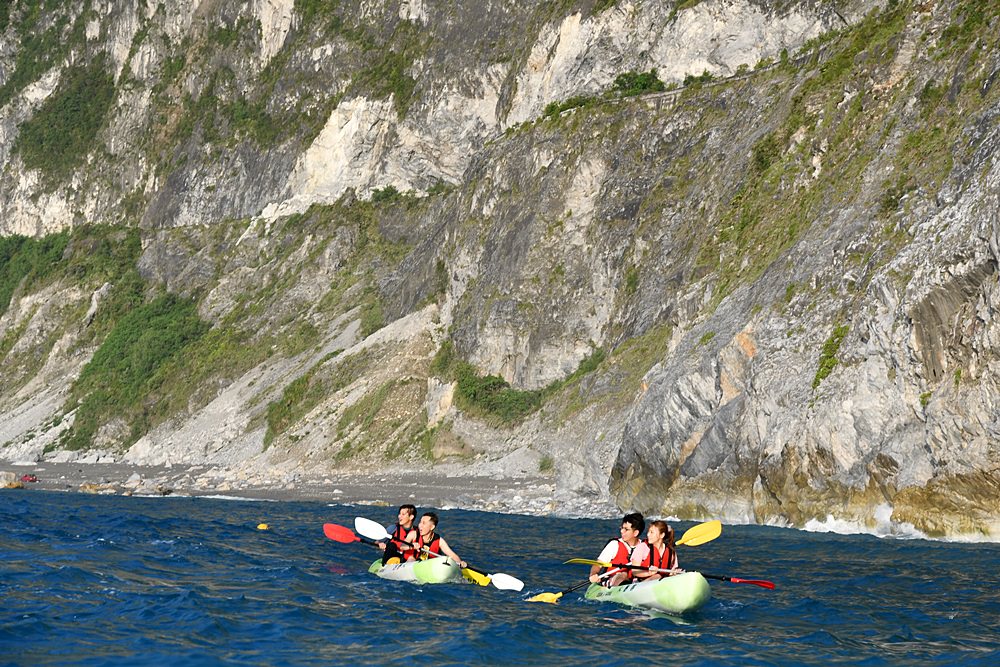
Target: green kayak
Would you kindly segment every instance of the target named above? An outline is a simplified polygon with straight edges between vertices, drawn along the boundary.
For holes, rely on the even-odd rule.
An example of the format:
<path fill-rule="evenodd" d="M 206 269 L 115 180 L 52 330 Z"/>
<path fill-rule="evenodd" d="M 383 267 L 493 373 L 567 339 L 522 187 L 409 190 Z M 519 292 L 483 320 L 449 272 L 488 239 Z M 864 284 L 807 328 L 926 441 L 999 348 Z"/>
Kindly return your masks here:
<path fill-rule="evenodd" d="M 705 604 L 711 597 L 710 587 L 706 579 L 698 572 L 686 572 L 662 579 L 606 588 L 596 584 L 591 584 L 584 595 L 588 599 L 610 601 L 630 606 L 641 607 L 673 614 L 678 614 L 696 610 Z"/>
<path fill-rule="evenodd" d="M 461 569 L 446 557 L 439 557 L 421 561 L 415 561 L 383 566 L 380 559 L 373 562 L 368 571 L 382 578 L 423 584 L 440 583 L 462 580 Z"/>

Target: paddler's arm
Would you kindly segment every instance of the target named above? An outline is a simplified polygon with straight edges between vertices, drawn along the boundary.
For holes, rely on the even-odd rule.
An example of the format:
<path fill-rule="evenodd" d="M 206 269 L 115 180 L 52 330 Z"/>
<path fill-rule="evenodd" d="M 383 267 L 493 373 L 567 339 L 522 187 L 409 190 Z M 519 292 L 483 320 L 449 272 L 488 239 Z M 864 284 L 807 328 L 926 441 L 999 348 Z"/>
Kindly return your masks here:
<path fill-rule="evenodd" d="M 636 547 L 631 556 L 630 563 L 638 568 L 642 567 L 644 562 L 650 555 L 650 550 L 646 543 L 642 543 Z M 642 579 L 655 577 L 659 578 L 659 574 L 653 571 L 642 569 L 632 569 L 633 578 Z"/>
<path fill-rule="evenodd" d="M 449 557 L 463 568 L 467 566 L 466 562 L 459 557 L 449 546 L 444 538 L 440 538 L 439 546 L 442 553 Z"/>
<path fill-rule="evenodd" d="M 387 543 L 383 541 L 380 541 L 375 543 L 380 550 L 384 552 L 387 547 Z M 394 531 L 395 527 L 394 525 L 390 525 L 385 527 L 386 533 L 392 535 Z"/>
<path fill-rule="evenodd" d="M 598 560 L 604 562 L 611 562 L 615 557 L 617 550 L 616 540 L 611 540 L 605 545 L 597 559 Z M 601 580 L 599 574 L 602 567 L 598 565 L 593 565 L 591 568 L 589 580 L 593 583 L 600 583 Z"/>
<path fill-rule="evenodd" d="M 402 542 L 396 540 L 395 542 L 401 557 L 405 551 L 415 549 L 418 535 L 416 530 L 411 528 L 404 536 Z M 411 555 L 405 559 L 408 562 L 416 560 L 416 559 L 412 552 Z"/>

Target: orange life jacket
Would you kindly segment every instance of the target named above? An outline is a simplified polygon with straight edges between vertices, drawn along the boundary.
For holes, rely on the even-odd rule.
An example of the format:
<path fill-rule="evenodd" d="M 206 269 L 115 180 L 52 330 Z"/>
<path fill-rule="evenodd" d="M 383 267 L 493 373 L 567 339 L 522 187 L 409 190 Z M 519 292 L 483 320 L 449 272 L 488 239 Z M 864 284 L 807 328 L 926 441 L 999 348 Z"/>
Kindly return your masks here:
<path fill-rule="evenodd" d="M 410 543 L 405 542 L 408 533 L 414 529 L 412 525 L 409 529 L 405 529 L 397 523 L 391 534 L 392 542 L 395 543 L 403 561 L 407 560 L 415 554 L 414 550 Z"/>
<path fill-rule="evenodd" d="M 613 538 L 609 542 L 617 542 L 617 551 L 614 557 L 610 561 L 613 567 L 616 566 L 629 565 L 634 547 L 630 547 L 629 545 L 619 538 Z M 631 569 L 625 569 L 620 571 L 625 575 L 627 580 L 633 579 L 633 573 Z M 606 586 L 610 586 L 611 576 L 602 580 L 602 585 Z M 613 568 L 602 568 L 599 573 L 602 574 Z"/>
<path fill-rule="evenodd" d="M 662 555 L 657 552 L 656 548 L 651 545 L 646 539 L 645 541 L 648 548 L 648 553 L 641 564 L 644 567 L 651 567 L 667 569 L 672 569 L 677 567 L 677 560 L 676 551 L 668 545 L 664 544 L 664 550 Z"/>

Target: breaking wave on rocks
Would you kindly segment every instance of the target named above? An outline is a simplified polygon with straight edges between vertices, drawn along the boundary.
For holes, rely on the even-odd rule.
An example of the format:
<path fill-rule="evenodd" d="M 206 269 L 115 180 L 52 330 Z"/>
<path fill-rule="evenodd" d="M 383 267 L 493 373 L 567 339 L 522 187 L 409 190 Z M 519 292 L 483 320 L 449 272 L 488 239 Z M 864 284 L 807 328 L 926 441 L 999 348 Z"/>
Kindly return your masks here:
<path fill-rule="evenodd" d="M 908 522 L 900 522 L 892 520 L 893 507 L 888 504 L 881 504 L 874 509 L 874 525 L 836 518 L 829 514 L 825 520 L 812 519 L 808 521 L 803 528 L 806 532 L 835 533 L 844 535 L 855 534 L 867 534 L 879 537 L 888 537 L 904 539 L 930 539 L 927 535 Z"/>

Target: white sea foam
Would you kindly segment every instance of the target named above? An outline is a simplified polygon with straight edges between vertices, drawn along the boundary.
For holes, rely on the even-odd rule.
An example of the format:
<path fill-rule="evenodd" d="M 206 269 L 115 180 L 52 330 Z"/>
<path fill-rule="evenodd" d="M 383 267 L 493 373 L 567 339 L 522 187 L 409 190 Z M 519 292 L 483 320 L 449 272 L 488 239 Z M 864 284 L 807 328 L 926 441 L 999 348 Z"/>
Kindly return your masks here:
<path fill-rule="evenodd" d="M 900 522 L 892 520 L 893 509 L 891 505 L 881 504 L 875 508 L 873 517 L 875 525 L 869 525 L 861 522 L 839 519 L 829 515 L 822 521 L 814 519 L 807 521 L 803 529 L 810 532 L 834 533 L 847 535 L 852 534 L 867 534 L 879 537 L 890 537 L 904 539 L 928 539 L 927 535 L 908 522 Z"/>
<path fill-rule="evenodd" d="M 210 499 L 239 501 L 250 502 L 280 502 L 280 500 L 268 498 L 253 498 L 223 495 L 205 495 L 203 496 L 196 496 L 198 497 Z"/>

